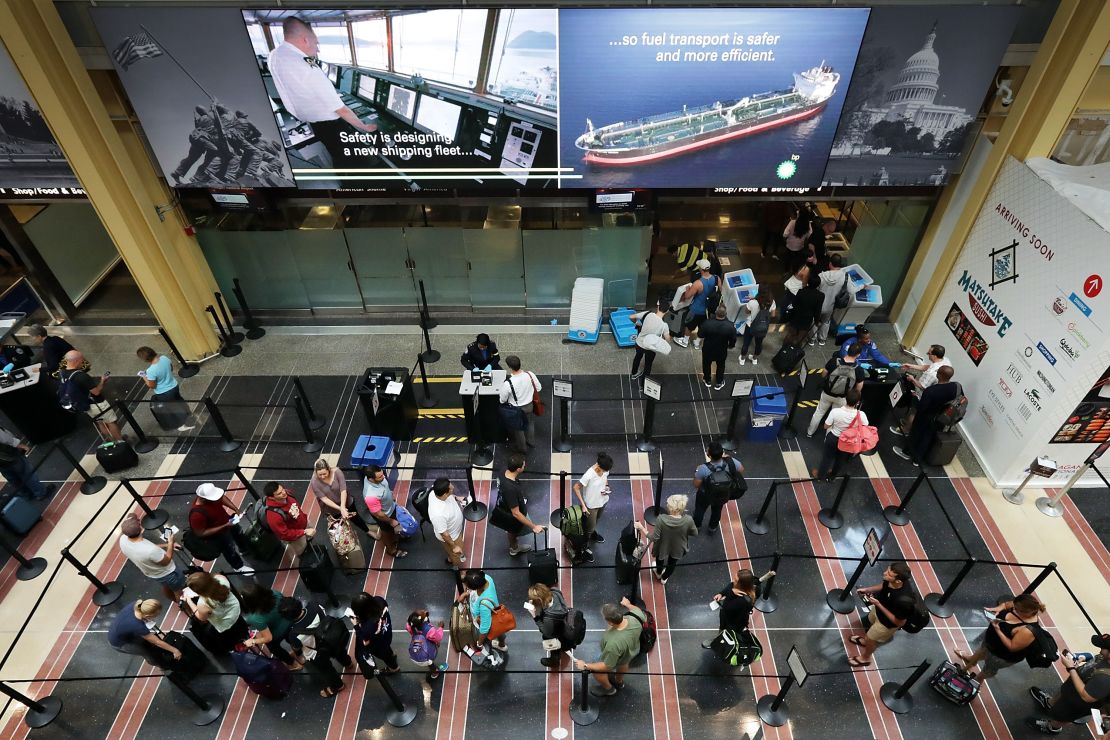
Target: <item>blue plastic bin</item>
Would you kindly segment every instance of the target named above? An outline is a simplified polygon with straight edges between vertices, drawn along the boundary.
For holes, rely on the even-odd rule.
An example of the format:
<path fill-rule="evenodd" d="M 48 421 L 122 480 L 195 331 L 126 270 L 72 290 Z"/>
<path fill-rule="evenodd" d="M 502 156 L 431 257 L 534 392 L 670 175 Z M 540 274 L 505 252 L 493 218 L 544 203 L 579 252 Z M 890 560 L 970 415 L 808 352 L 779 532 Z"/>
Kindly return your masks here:
<path fill-rule="evenodd" d="M 351 456 L 351 467 L 361 467 L 372 464 L 377 465 L 383 469 L 390 483 L 391 487 L 396 484 L 398 474 L 397 467 L 399 457 L 395 451 L 395 442 L 390 438 L 382 436 L 360 435 L 357 440 Z"/>
<path fill-rule="evenodd" d="M 777 386 L 757 386 L 753 386 L 750 419 L 749 441 L 774 443 L 776 440 L 787 412 L 787 399 L 781 388 Z M 779 392 L 775 396 L 767 398 L 758 398 L 774 392 Z"/>
<path fill-rule="evenodd" d="M 632 309 L 620 308 L 609 313 L 609 323 L 616 342 L 619 347 L 634 347 L 637 330 L 632 318 L 636 311 Z"/>

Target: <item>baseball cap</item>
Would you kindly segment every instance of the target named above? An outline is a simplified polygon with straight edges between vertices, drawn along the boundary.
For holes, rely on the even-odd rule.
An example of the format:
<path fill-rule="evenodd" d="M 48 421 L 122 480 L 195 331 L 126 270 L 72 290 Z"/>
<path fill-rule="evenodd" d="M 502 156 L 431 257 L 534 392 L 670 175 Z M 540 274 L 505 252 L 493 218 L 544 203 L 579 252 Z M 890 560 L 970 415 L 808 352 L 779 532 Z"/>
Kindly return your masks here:
<path fill-rule="evenodd" d="M 203 483 L 196 490 L 197 495 L 201 498 L 211 501 L 218 501 L 224 496 L 224 490 L 210 483 Z"/>
<path fill-rule="evenodd" d="M 706 270 L 710 269 L 711 265 L 710 261 L 706 259 L 701 259 L 696 262 L 697 267 L 702 270 Z"/>
<path fill-rule="evenodd" d="M 1099 649 L 1110 649 L 1110 634 L 1105 634 L 1092 635 L 1092 644 Z"/>

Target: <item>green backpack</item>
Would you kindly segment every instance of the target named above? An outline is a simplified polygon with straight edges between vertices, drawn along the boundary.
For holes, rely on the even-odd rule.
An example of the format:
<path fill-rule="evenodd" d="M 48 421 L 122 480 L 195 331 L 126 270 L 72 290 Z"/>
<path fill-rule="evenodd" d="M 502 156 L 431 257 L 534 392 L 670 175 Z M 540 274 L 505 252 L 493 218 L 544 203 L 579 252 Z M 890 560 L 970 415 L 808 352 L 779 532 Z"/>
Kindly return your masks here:
<path fill-rule="evenodd" d="M 731 666 L 747 666 L 761 658 L 763 650 L 759 638 L 749 630 L 724 630 L 711 642 L 711 648 L 716 657 Z"/>
<path fill-rule="evenodd" d="M 584 515 L 581 505 L 564 508 L 560 523 L 560 530 L 564 537 L 571 538 L 579 538 L 585 536 Z"/>

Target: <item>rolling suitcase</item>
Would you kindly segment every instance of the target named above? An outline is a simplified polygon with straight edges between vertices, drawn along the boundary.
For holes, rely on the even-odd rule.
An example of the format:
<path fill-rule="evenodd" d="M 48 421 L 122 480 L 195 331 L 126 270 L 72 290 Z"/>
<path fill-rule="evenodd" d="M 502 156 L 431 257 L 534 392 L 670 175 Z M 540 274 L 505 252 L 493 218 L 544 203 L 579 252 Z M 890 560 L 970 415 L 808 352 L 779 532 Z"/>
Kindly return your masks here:
<path fill-rule="evenodd" d="M 152 401 L 150 405 L 151 413 L 160 427 L 164 431 L 175 431 L 186 425 L 190 413 L 188 404 L 180 400 L 172 400 L 170 401 Z"/>
<path fill-rule="evenodd" d="M 542 550 L 538 547 L 538 536 L 533 532 L 534 544 L 534 549 L 527 557 L 530 584 L 542 583 L 549 586 L 554 586 L 558 581 L 558 560 L 555 550 L 548 546 L 547 530 L 544 528 L 545 544 Z"/>
<path fill-rule="evenodd" d="M 138 466 L 138 458 L 134 449 L 126 442 L 105 442 L 97 447 L 96 456 L 98 462 L 103 470 L 108 473 L 112 473 Z"/>
<path fill-rule="evenodd" d="M 310 542 L 307 548 L 300 558 L 299 568 L 302 582 L 311 591 L 317 593 L 330 593 L 332 589 L 331 585 L 335 568 L 325 548 Z"/>
<path fill-rule="evenodd" d="M 949 661 L 945 660 L 937 669 L 930 679 L 930 686 L 949 701 L 958 705 L 966 705 L 974 699 L 980 689 L 980 683 L 966 672 Z"/>
<path fill-rule="evenodd" d="M 278 660 L 250 650 L 238 650 L 230 654 L 238 676 L 244 680 L 251 691 L 266 698 L 281 699 L 287 695 L 292 685 L 292 676 L 290 670 Z"/>
<path fill-rule="evenodd" d="M 19 496 L 12 496 L 4 505 L 0 513 L 0 517 L 7 528 L 17 535 L 26 535 L 42 518 L 41 513 L 37 507 L 27 499 Z"/>
<path fill-rule="evenodd" d="M 806 353 L 802 347 L 788 344 L 784 344 L 772 359 L 772 367 L 781 374 L 785 374 L 795 369 L 804 357 Z"/>
<path fill-rule="evenodd" d="M 617 547 L 615 551 L 616 562 L 615 566 L 616 582 L 621 585 L 627 585 L 633 583 L 638 574 L 639 566 L 639 562 L 633 554 L 625 552 L 623 548 Z"/>
<path fill-rule="evenodd" d="M 162 639 L 167 643 L 176 648 L 183 654 L 180 660 L 173 660 L 171 656 L 167 656 L 168 660 L 164 665 L 158 666 L 166 670 L 175 672 L 189 681 L 201 672 L 206 666 L 208 662 L 206 657 L 197 644 L 187 636 L 179 632 L 170 632 L 163 635 Z"/>
<path fill-rule="evenodd" d="M 962 439 L 958 432 L 937 430 L 935 433 L 933 441 L 926 456 L 925 462 L 930 465 L 941 466 L 951 463 L 955 457 L 962 443 Z"/>

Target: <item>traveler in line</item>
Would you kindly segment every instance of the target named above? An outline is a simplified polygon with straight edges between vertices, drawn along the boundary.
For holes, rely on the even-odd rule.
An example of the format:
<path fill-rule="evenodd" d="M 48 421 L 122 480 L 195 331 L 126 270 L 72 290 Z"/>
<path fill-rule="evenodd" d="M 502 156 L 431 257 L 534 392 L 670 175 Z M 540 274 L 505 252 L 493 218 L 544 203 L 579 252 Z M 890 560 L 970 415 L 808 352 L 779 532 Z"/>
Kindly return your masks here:
<path fill-rule="evenodd" d="M 465 522 L 460 502 L 456 499 L 454 485 L 446 478 L 438 478 L 433 482 L 432 493 L 428 500 L 428 512 L 435 536 L 439 539 L 444 549 L 449 565 L 458 568 L 465 562 L 464 549 L 464 528 Z"/>
<path fill-rule="evenodd" d="M 373 464 L 364 467 L 363 496 L 364 502 L 372 518 L 377 521 L 382 545 L 386 548 L 386 553 L 397 559 L 406 557 L 409 553 L 399 547 L 401 526 L 395 515 L 397 504 L 391 489 L 388 479 L 380 466 Z"/>
<path fill-rule="evenodd" d="M 768 284 L 759 286 L 757 297 L 751 299 L 745 304 L 746 318 L 740 327 L 743 339 L 739 356 L 739 364 L 744 365 L 749 359 L 753 365 L 758 365 L 758 358 L 762 351 L 764 339 L 769 331 L 770 321 L 777 315 L 777 307 Z M 749 349 L 754 341 L 754 354 L 749 354 Z"/>
<path fill-rule="evenodd" d="M 545 644 L 552 644 L 547 641 L 558 641 L 559 645 L 556 649 L 545 648 L 545 657 L 540 659 L 541 666 L 556 667 L 561 663 L 564 652 L 574 646 L 563 644 L 562 639 L 565 633 L 568 608 L 564 597 L 559 589 L 549 587 L 541 582 L 530 586 L 528 590 L 528 601 L 523 605 L 536 623 Z"/>
<path fill-rule="evenodd" d="M 349 496 L 345 476 L 342 470 L 331 465 L 325 458 L 321 457 L 314 463 L 314 473 L 309 484 L 309 489 L 316 497 L 322 511 L 332 518 L 345 520 L 375 539 L 379 539 L 380 535 L 377 527 L 372 531 L 356 510 L 353 499 Z"/>
<path fill-rule="evenodd" d="M 706 449 L 707 461 L 696 468 L 693 480 L 695 492 L 695 507 L 693 517 L 694 525 L 700 530 L 705 512 L 709 509 L 710 515 L 708 532 L 711 536 L 718 531 L 722 510 L 734 492 L 731 484 L 744 472 L 744 467 L 738 458 L 725 456 L 723 446 L 718 442 L 711 442 Z M 723 473 L 727 478 L 712 475 L 716 472 Z"/>
<path fill-rule="evenodd" d="M 246 576 L 254 576 L 254 569 L 245 565 L 231 535 L 231 516 L 240 514 L 239 507 L 225 495 L 225 491 L 210 483 L 203 483 L 196 488 L 197 497 L 192 502 L 189 515 L 189 526 L 192 534 L 201 539 L 215 541 L 227 562 L 236 572 Z"/>
<path fill-rule="evenodd" d="M 387 668 L 382 672 L 392 674 L 400 671 L 397 657 L 391 646 L 393 631 L 392 621 L 387 602 L 383 597 L 362 592 L 353 597 L 351 603 L 356 639 L 355 656 L 364 675 L 368 678 L 373 677 L 373 668 L 380 659 Z M 367 659 L 367 655 L 372 656 L 373 660 Z"/>
<path fill-rule="evenodd" d="M 111 373 L 106 372 L 101 375 L 98 381 L 92 378 L 84 368 L 87 364 L 83 354 L 77 350 L 71 350 L 64 355 L 65 367 L 60 373 L 59 397 L 63 405 L 75 411 L 83 411 L 92 419 L 102 437 L 110 441 L 123 441 L 123 435 L 119 426 L 117 412 L 103 395 Z"/>
<path fill-rule="evenodd" d="M 845 288 L 849 278 L 843 267 L 843 258 L 837 253 L 830 260 L 830 269 L 819 273 L 820 290 L 824 298 L 818 321 L 816 336 L 817 343 L 822 346 L 826 345 L 835 307 L 836 296 Z M 852 286 L 848 286 L 849 292 Z"/>
<path fill-rule="evenodd" d="M 717 307 L 713 316 L 702 324 L 699 330 L 699 336 L 702 341 L 702 364 L 703 382 L 705 386 L 717 390 L 724 389 L 724 377 L 728 351 L 736 346 L 737 332 L 734 323 L 727 320 L 727 307 L 722 303 Z M 715 376 L 713 371 L 714 362 L 716 366 Z"/>
<path fill-rule="evenodd" d="M 350 631 L 341 619 L 329 616 L 319 604 L 312 602 L 303 603 L 295 597 L 283 597 L 279 603 L 278 614 L 291 622 L 291 633 L 303 641 L 310 636 L 315 644 L 315 655 L 310 660 L 315 669 L 321 673 L 326 685 L 319 693 L 321 697 L 332 697 L 345 688 L 341 674 L 335 669 L 333 662 L 345 668 L 353 668 L 354 662 L 347 651 L 350 635 Z"/>
<path fill-rule="evenodd" d="M 711 273 L 711 262 L 707 259 L 700 259 L 696 264 L 699 270 L 699 277 L 691 283 L 683 295 L 682 301 L 691 301 L 683 336 L 674 338 L 675 343 L 684 348 L 689 346 L 690 341 L 689 337 L 708 319 L 710 304 L 718 290 L 719 279 Z M 699 338 L 694 340 L 694 349 L 700 349 L 703 341 Z M 714 311 L 717 306 L 713 305 Z"/>
<path fill-rule="evenodd" d="M 718 604 L 719 629 L 717 635 L 702 642 L 701 646 L 706 649 L 710 649 L 716 637 L 727 630 L 741 632 L 748 629 L 751 614 L 754 608 L 754 603 L 758 595 L 758 580 L 750 569 L 742 568 L 737 571 L 734 580 L 714 595 L 713 602 Z M 767 576 L 773 576 L 775 571 L 769 571 Z"/>
<path fill-rule="evenodd" d="M 404 628 L 410 636 L 409 656 L 415 664 L 427 667 L 426 679 L 430 682 L 438 678 L 442 672 L 447 671 L 449 667 L 447 663 L 438 661 L 438 651 L 444 636 L 444 621 L 433 624 L 427 609 L 417 609 L 410 614 Z"/>
<path fill-rule="evenodd" d="M 818 404 L 814 411 L 807 429 L 807 437 L 813 437 L 826 414 L 832 409 L 844 405 L 847 392 L 853 388 L 861 393 L 866 374 L 857 361 L 859 350 L 858 345 L 852 344 L 844 358 L 834 357 L 825 365 L 826 373 Z"/>
<path fill-rule="evenodd" d="M 45 327 L 39 324 L 33 324 L 27 329 L 32 344 L 41 346 L 41 361 L 42 371 L 52 376 L 56 376 L 62 367 L 65 355 L 75 349 L 64 337 L 50 336 Z"/>
<path fill-rule="evenodd" d="M 150 397 L 151 401 L 163 403 L 177 401 L 179 406 L 184 404 L 179 387 L 179 382 L 174 376 L 171 362 L 169 357 L 159 354 L 153 349 L 145 345 L 137 349 L 136 353 L 139 358 L 148 364 L 146 370 L 140 372 L 139 376 L 148 388 L 154 392 Z M 194 429 L 196 425 L 190 425 L 187 419 L 182 419 L 178 416 L 182 423 L 176 427 L 177 431 L 185 432 Z"/>
<path fill-rule="evenodd" d="M 120 550 L 130 562 L 136 566 L 144 576 L 158 582 L 167 599 L 172 601 L 180 599 L 186 583 L 184 568 L 178 568 L 174 561 L 175 548 L 179 547 L 171 530 L 166 527 L 166 544 L 160 545 L 144 538 L 144 529 L 138 517 L 134 514 L 128 514 L 121 523 L 121 535 L 119 539 Z"/>
<path fill-rule="evenodd" d="M 270 480 L 264 488 L 265 500 L 264 499 L 266 524 L 273 534 L 296 556 L 301 556 L 308 547 L 308 539 L 314 536 L 316 528 L 308 526 L 308 518 L 298 502 L 282 484 Z"/>
<path fill-rule="evenodd" d="M 894 453 L 918 466 L 925 460 L 932 445 L 937 428 L 937 418 L 948 404 L 956 399 L 962 392 L 960 384 L 951 380 L 955 370 L 950 366 L 941 366 L 937 372 L 937 382 L 923 391 L 908 437 L 908 443 L 905 448 L 898 446 L 891 447 Z"/>
<path fill-rule="evenodd" d="M 508 511 L 517 521 L 519 526 L 515 531 L 507 530 L 510 556 L 518 556 L 533 549 L 531 544 L 518 542 L 519 535 L 529 529 L 536 536 L 545 528 L 533 522 L 527 515 L 527 499 L 518 478 L 525 468 L 524 456 L 518 452 L 508 456 L 505 470 L 499 482 L 498 495 L 498 506 Z"/>
<path fill-rule="evenodd" d="M 1033 644 L 1036 634 L 1029 625 L 1039 625 L 1041 613 L 1045 612 L 1045 606 L 1033 594 L 1021 594 L 993 609 L 996 615 L 980 638 L 980 644 L 974 653 L 969 654 L 961 650 L 954 651 L 954 655 L 962 662 L 965 671 L 972 672 L 980 662 L 984 662 L 983 669 L 978 672 L 977 680 L 984 681 L 993 677 L 1001 670 L 1024 660 L 1026 650 Z"/>
<path fill-rule="evenodd" d="M 601 613 L 606 622 L 606 629 L 601 638 L 600 655 L 597 661 L 589 663 L 577 658 L 574 665 L 578 671 L 589 670 L 599 686 L 591 688 L 591 693 L 597 696 L 611 696 L 624 687 L 624 676 L 628 670 L 630 661 L 640 653 L 640 635 L 647 618 L 645 612 L 634 606 L 626 596 L 619 605 L 608 603 L 602 607 Z"/>
<path fill-rule="evenodd" d="M 922 395 L 925 390 L 938 382 L 938 374 L 941 367 L 952 367 L 949 359 L 945 357 L 946 351 L 943 345 L 932 344 L 927 351 L 928 364 L 917 365 L 906 363 L 902 365 L 903 369 L 918 371 L 920 375 L 906 372 L 902 378 L 908 383 L 913 391 L 909 398 L 910 407 L 901 421 L 890 427 L 891 431 L 899 435 L 903 435 L 912 428 L 913 422 Z"/>
<path fill-rule="evenodd" d="M 510 371 L 499 392 L 500 403 L 510 405 L 519 409 L 524 415 L 524 428 L 520 430 L 511 430 L 509 434 L 515 450 L 523 454 L 527 454 L 527 450 L 534 447 L 533 398 L 542 388 L 535 374 L 521 369 L 521 360 L 515 355 L 510 355 L 504 360 Z"/>
<path fill-rule="evenodd" d="M 155 621 L 162 611 L 162 604 L 154 599 L 141 599 L 134 602 L 129 609 L 126 605 L 116 616 L 108 628 L 108 642 L 118 652 L 141 655 L 147 663 L 155 667 L 166 668 L 172 667 L 172 661 L 179 661 L 182 657 L 181 651 L 164 641 L 155 631 Z"/>
<path fill-rule="evenodd" d="M 689 537 L 697 535 L 698 531 L 693 519 L 686 511 L 688 500 L 687 495 L 670 495 L 666 501 L 667 513 L 658 516 L 654 527 L 649 534 L 643 522 L 636 521 L 635 525 L 641 532 L 647 535 L 652 544 L 656 566 L 652 571 L 653 576 L 665 585 L 673 573 L 678 562 L 689 550 Z"/>
<path fill-rule="evenodd" d="M 493 610 L 500 604 L 493 578 L 478 569 L 470 569 L 463 577 L 464 592 L 457 597 L 458 602 L 467 598 L 474 623 L 476 635 L 476 649 L 483 650 L 487 641 L 492 648 L 506 654 L 508 650 L 504 634 L 492 639 L 488 636 L 492 626 Z"/>
<path fill-rule="evenodd" d="M 636 380 L 645 375 L 650 375 L 653 363 L 656 356 L 656 351 L 646 346 L 659 341 L 648 337 L 658 337 L 664 342 L 669 342 L 671 337 L 668 327 L 664 320 L 666 307 L 671 300 L 665 296 L 661 296 L 655 305 L 653 310 L 648 310 L 634 314 L 631 318 L 640 325 L 635 343 L 635 352 L 631 372 L 631 379 Z M 644 361 L 643 370 L 640 370 L 641 359 Z"/>
<path fill-rule="evenodd" d="M 283 593 L 253 581 L 240 589 L 241 607 L 244 620 L 254 633 L 245 643 L 248 647 L 257 646 L 265 646 L 273 657 L 281 661 L 292 671 L 302 670 L 305 660 L 302 642 L 291 632 L 292 622 L 281 616 L 278 609 Z M 282 645 L 283 641 L 289 646 L 288 650 Z"/>
<path fill-rule="evenodd" d="M 872 608 L 868 615 L 868 629 L 864 635 L 853 635 L 849 641 L 861 647 L 862 653 L 849 657 L 849 663 L 856 668 L 872 664 L 870 658 L 878 647 L 889 642 L 912 614 L 916 606 L 916 597 L 910 584 L 911 574 L 908 565 L 903 562 L 893 562 L 884 570 L 881 584 L 858 589 L 859 596 Z"/>
<path fill-rule="evenodd" d="M 1026 723 L 1045 734 L 1058 734 L 1068 725 L 1080 719 L 1089 718 L 1093 709 L 1104 709 L 1110 698 L 1110 634 L 1098 634 L 1091 638 L 1092 645 L 1100 651 L 1094 659 L 1080 664 L 1070 655 L 1065 653 L 1060 659 L 1067 671 L 1066 678 L 1054 696 L 1036 686 L 1030 688 L 1030 693 L 1049 719 L 1027 718 Z M 1105 732 L 1106 722 L 1103 718 L 1103 727 Z"/>
<path fill-rule="evenodd" d="M 201 622 L 208 623 L 214 630 L 223 652 L 230 653 L 237 644 L 249 639 L 249 631 L 241 613 L 241 606 L 236 596 L 231 592 L 230 583 L 224 575 L 218 574 L 214 575 L 206 571 L 191 573 L 186 580 L 187 586 L 200 597 L 192 616 Z"/>
<path fill-rule="evenodd" d="M 18 437 L 0 426 L 0 472 L 16 491 L 16 495 L 27 495 L 33 500 L 43 500 L 53 494 L 58 487 L 54 484 L 43 484 L 26 455 L 31 448 Z"/>
<path fill-rule="evenodd" d="M 868 425 L 867 415 L 858 409 L 861 393 L 852 387 L 845 396 L 844 405 L 830 410 L 824 423 L 825 435 L 819 466 L 811 471 L 811 477 L 831 481 L 840 471 L 843 465 L 851 455 L 839 449 L 839 440 L 844 431 L 858 419 L 861 425 Z"/>
<path fill-rule="evenodd" d="M 497 346 L 486 333 L 477 334 L 476 341 L 468 344 L 462 358 L 462 365 L 469 370 L 500 370 L 500 356 Z"/>
<path fill-rule="evenodd" d="M 811 270 L 806 285 L 800 289 L 793 301 L 789 313 L 786 317 L 786 329 L 783 343 L 799 347 L 809 336 L 809 345 L 814 345 L 816 341 L 811 332 L 815 322 L 819 319 L 824 300 L 824 296 L 819 289 L 820 283 L 820 278 L 815 270 Z"/>
<path fill-rule="evenodd" d="M 607 452 L 599 452 L 595 462 L 572 487 L 583 511 L 585 535 L 589 540 L 600 543 L 604 542 L 604 537 L 596 530 L 601 514 L 609 500 L 611 492 L 608 483 L 608 475 L 613 466 L 613 459 Z"/>

